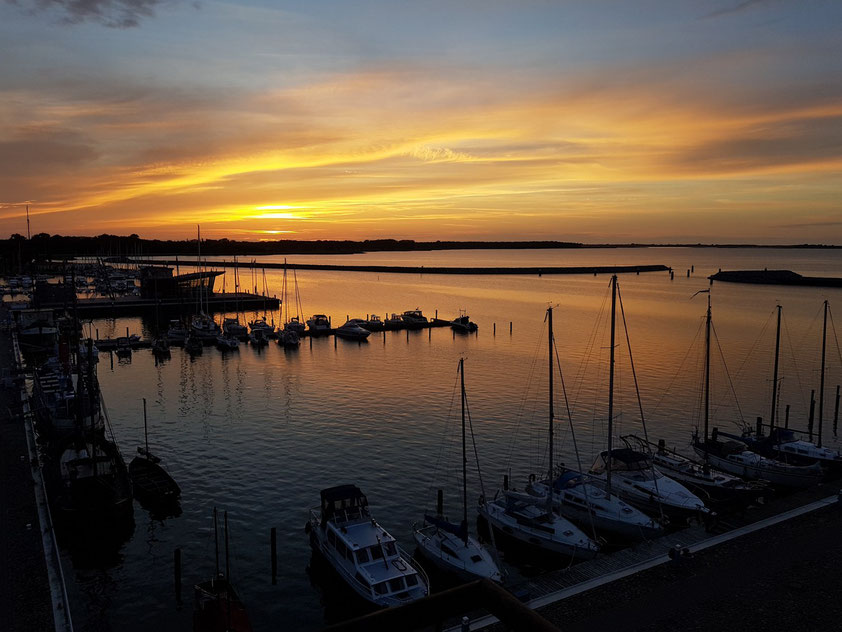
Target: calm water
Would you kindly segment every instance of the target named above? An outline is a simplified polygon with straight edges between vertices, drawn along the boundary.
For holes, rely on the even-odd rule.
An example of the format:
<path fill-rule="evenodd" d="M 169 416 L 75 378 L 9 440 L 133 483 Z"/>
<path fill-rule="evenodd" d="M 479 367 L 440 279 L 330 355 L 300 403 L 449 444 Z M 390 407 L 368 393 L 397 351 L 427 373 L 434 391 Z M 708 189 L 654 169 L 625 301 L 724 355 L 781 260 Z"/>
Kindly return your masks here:
<path fill-rule="evenodd" d="M 350 317 L 420 308 L 429 316 L 454 317 L 464 308 L 480 327 L 478 335 L 456 336 L 448 329 L 373 334 L 364 345 L 330 338 L 305 341 L 298 351 L 285 351 L 274 343 L 260 352 L 246 346 L 225 355 L 211 347 L 194 360 L 175 348 L 169 361 L 156 365 L 150 351 L 138 351 L 127 364 L 101 353 L 99 376 L 117 439 L 129 459 L 142 438 L 142 398 L 147 398 L 152 450 L 161 456 L 183 489 L 181 516 L 158 522 L 136 503 L 134 534 L 111 561 L 93 568 L 67 557 L 76 624 L 82 630 L 190 629 L 192 584 L 213 573 L 212 508 L 228 509 L 232 536 L 232 577 L 241 589 L 256 629 L 315 629 L 326 622 L 322 594 L 306 573 L 311 554 L 303 526 L 321 488 L 345 482 L 356 483 L 368 494 L 374 516 L 409 549 L 412 525 L 434 501 L 436 487 L 444 487 L 446 508 L 459 512 L 457 360 L 466 357 L 466 381 L 486 493 L 493 493 L 507 470 L 517 484 L 546 461 L 546 306 L 553 304 L 557 345 L 583 467 L 588 467 L 606 440 L 609 276 L 486 277 L 376 274 L 302 271 L 297 276 L 306 314 L 326 313 L 338 324 Z M 811 275 L 840 275 L 842 254 L 837 251 L 742 249 L 661 249 L 370 253 L 333 257 L 290 257 L 290 261 L 422 265 L 535 265 L 666 264 L 677 270 L 673 282 L 667 273 L 620 276 L 620 287 L 649 435 L 686 450 L 692 426 L 699 423 L 703 322 L 707 296 L 692 293 L 709 287 L 705 277 L 718 269 L 783 268 Z M 791 404 L 792 425 L 805 427 L 810 389 L 818 387 L 822 300 L 842 307 L 841 290 L 717 284 L 712 291 L 717 342 L 714 363 L 714 424 L 734 429 L 740 414 L 748 421 L 768 415 L 776 303 L 784 305 L 781 404 Z M 618 337 L 617 422 L 619 433 L 643 432 L 624 336 Z M 559 458 L 575 464 L 564 398 L 556 390 Z M 137 319 L 96 320 L 100 337 L 130 330 L 147 335 L 155 325 Z M 834 388 L 842 379 L 839 349 L 831 337 L 825 419 L 832 419 Z M 185 606 L 176 606 L 172 579 L 172 555 L 177 546 L 183 550 Z M 269 531 L 278 530 L 279 574 L 277 586 L 270 582 Z M 265 271 L 270 293 L 281 294 L 281 270 Z M 470 499 L 481 493 L 476 474 L 472 473 Z M 250 285 L 249 272 L 241 272 L 241 284 Z"/>

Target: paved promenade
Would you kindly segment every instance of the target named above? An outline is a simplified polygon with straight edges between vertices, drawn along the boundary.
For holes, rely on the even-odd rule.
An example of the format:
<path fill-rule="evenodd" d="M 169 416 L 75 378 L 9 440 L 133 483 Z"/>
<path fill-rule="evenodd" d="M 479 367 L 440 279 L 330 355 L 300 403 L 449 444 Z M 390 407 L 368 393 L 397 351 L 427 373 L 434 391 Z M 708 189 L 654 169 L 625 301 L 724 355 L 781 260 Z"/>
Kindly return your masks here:
<path fill-rule="evenodd" d="M 28 451 L 24 426 L 17 414 L 20 410 L 19 390 L 0 385 L 0 619 L 3 630 L 43 632 L 54 629 L 52 605 L 32 478 L 27 455 Z M 6 376 L 15 366 L 9 332 L 3 328 L 0 332 L 0 366 Z M 5 317 L 0 307 L 0 322 Z"/>

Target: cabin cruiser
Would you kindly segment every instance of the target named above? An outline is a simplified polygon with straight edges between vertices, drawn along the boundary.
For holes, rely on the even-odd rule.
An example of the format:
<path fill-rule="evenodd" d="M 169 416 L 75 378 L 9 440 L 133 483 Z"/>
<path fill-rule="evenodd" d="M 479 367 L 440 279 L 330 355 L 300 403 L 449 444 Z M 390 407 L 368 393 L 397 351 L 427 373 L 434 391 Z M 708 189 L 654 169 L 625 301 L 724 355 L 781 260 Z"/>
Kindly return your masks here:
<path fill-rule="evenodd" d="M 360 322 L 366 322 L 359 319 L 354 319 L 348 321 L 334 331 L 334 335 L 350 340 L 363 341 L 367 339 L 371 332 L 360 325 Z"/>
<path fill-rule="evenodd" d="M 179 342 L 183 343 L 188 337 L 190 333 L 180 320 L 170 320 L 166 336 L 170 342 Z"/>
<path fill-rule="evenodd" d="M 420 309 L 416 309 L 414 310 L 408 310 L 402 313 L 401 319 L 407 328 L 423 328 L 428 322 L 427 318 L 424 317 Z"/>
<path fill-rule="evenodd" d="M 200 314 L 193 317 L 191 324 L 192 334 L 203 340 L 214 340 L 223 332 L 218 324 L 209 316 L 205 314 Z"/>
<path fill-rule="evenodd" d="M 360 325 L 371 332 L 377 332 L 385 330 L 385 323 L 379 316 L 375 314 L 370 314 L 365 322 L 365 324 Z"/>
<path fill-rule="evenodd" d="M 240 323 L 238 318 L 229 318 L 224 318 L 222 327 L 223 333 L 227 336 L 241 339 L 248 336 L 248 328 L 244 325 Z"/>
<path fill-rule="evenodd" d="M 478 327 L 476 323 L 472 322 L 467 314 L 463 314 L 451 321 L 450 325 L 451 329 L 459 333 L 472 333 L 477 331 Z"/>
<path fill-rule="evenodd" d="M 276 334 L 274 325 L 271 325 L 266 322 L 265 318 L 258 318 L 248 324 L 251 331 L 251 335 L 253 336 L 259 332 L 265 338 L 274 337 Z"/>
<path fill-rule="evenodd" d="M 330 332 L 331 326 L 330 320 L 325 314 L 316 314 L 307 320 L 307 325 L 311 334 L 316 335 Z"/>
<path fill-rule="evenodd" d="M 396 606 L 411 602 L 429 595 L 429 581 L 425 573 L 397 544 L 395 540 L 370 514 L 366 497 L 357 486 L 347 484 L 321 490 L 321 505 L 310 510 L 310 518 L 306 526 L 313 549 L 321 554 L 344 582 L 366 601 L 381 607 Z"/>
<path fill-rule="evenodd" d="M 297 316 L 295 316 L 290 318 L 290 319 L 284 326 L 284 331 L 292 331 L 299 335 L 299 336 L 305 332 L 306 328 L 306 324 L 301 322 Z"/>

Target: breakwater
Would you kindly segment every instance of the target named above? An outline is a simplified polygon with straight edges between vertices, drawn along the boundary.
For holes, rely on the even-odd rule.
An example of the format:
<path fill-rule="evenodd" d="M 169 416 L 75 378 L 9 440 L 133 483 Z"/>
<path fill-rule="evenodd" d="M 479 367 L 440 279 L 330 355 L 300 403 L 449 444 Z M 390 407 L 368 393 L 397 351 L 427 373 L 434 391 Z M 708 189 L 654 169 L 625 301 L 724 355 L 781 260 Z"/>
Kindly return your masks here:
<path fill-rule="evenodd" d="M 557 266 L 525 267 L 461 267 L 354 265 L 279 263 L 265 263 L 239 262 L 219 260 L 203 260 L 201 266 L 215 268 L 252 268 L 312 270 L 412 274 L 494 275 L 516 275 L 597 274 L 615 274 L 669 271 L 671 267 L 661 264 L 617 266 Z M 154 264 L 173 266 L 191 265 L 190 261 L 178 260 L 154 260 Z M 142 265 L 151 262 L 132 259 L 131 263 Z"/>
<path fill-rule="evenodd" d="M 765 270 L 758 270 L 720 271 L 708 277 L 712 281 L 720 281 L 736 283 L 767 284 L 802 286 L 821 287 L 842 287 L 842 278 L 836 277 L 806 277 L 789 270 Z"/>

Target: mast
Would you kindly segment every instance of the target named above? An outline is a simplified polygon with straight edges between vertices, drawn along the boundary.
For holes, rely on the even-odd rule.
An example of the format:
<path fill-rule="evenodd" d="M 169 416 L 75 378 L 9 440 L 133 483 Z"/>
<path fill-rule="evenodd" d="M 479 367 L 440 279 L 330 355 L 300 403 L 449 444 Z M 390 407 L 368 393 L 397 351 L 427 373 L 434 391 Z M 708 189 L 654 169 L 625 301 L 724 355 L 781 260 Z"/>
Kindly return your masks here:
<path fill-rule="evenodd" d="M 467 463 L 466 440 L 466 426 L 465 419 L 466 399 L 464 377 L 464 358 L 460 358 L 459 365 L 461 384 L 461 412 L 462 434 L 463 479 L 463 523 L 464 527 L 463 536 L 463 541 L 467 548 L 468 542 L 468 535 L 467 531 L 468 519 L 467 488 Z"/>
<path fill-rule="evenodd" d="M 615 355 L 616 304 L 616 294 L 617 276 L 613 275 L 611 279 L 612 298 L 611 307 L 610 346 L 609 377 L 608 423 L 608 449 L 606 463 L 606 474 L 607 492 L 610 497 L 611 493 L 611 466 L 613 443 L 613 409 L 614 387 Z"/>
<path fill-rule="evenodd" d="M 547 498 L 547 512 L 552 514 L 552 505 L 553 499 L 552 495 L 553 475 L 553 423 L 554 421 L 553 390 L 553 321 L 552 317 L 553 311 L 553 307 L 548 307 L 547 311 L 548 317 L 548 368 L 549 380 L 548 385 L 549 407 L 548 422 L 549 436 L 549 460 L 548 477 L 550 488 Z"/>
<path fill-rule="evenodd" d="M 782 305 L 777 305 L 777 317 L 776 340 L 773 376 L 772 395 L 770 419 L 770 437 L 776 422 L 776 405 L 778 381 L 779 359 L 780 336 L 781 328 L 781 319 Z"/>
<path fill-rule="evenodd" d="M 819 404 L 818 419 L 818 436 L 817 447 L 822 448 L 822 430 L 823 412 L 824 396 L 825 374 L 826 344 L 827 333 L 828 301 L 824 300 L 824 307 L 823 335 L 822 340 L 821 368 L 820 379 Z"/>
<path fill-rule="evenodd" d="M 217 509 L 215 506 L 213 510 L 214 532 L 215 554 L 215 580 L 219 578 L 219 554 L 218 531 L 218 524 Z"/>
<path fill-rule="evenodd" d="M 711 316 L 711 303 L 710 292 L 708 289 L 708 305 L 706 313 L 705 346 L 705 377 L 704 400 L 704 439 L 705 443 L 704 460 L 704 471 L 706 475 L 709 471 L 708 437 L 709 435 L 709 401 L 710 379 L 710 350 Z"/>
<path fill-rule="evenodd" d="M 147 460 L 152 460 L 149 452 L 148 441 L 147 416 L 146 406 L 147 408 L 146 398 L 143 398 L 143 409 L 144 429 L 146 456 Z"/>

